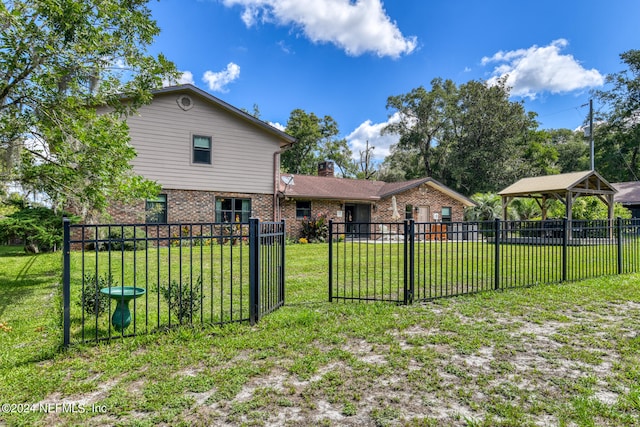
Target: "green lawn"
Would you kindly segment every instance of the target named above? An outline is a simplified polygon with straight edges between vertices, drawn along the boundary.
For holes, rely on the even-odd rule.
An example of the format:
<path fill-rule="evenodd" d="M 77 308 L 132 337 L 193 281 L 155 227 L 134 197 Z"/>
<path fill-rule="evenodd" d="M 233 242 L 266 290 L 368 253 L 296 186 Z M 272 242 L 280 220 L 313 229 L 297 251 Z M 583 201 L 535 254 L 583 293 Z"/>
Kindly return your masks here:
<path fill-rule="evenodd" d="M 502 243 L 496 255 L 496 247 L 492 242 L 480 241 L 447 241 L 443 242 L 416 242 L 414 246 L 414 300 L 418 301 L 495 289 L 503 289 L 535 285 L 543 283 L 558 283 L 563 281 L 563 261 L 566 255 L 566 280 L 571 281 L 614 274 L 618 272 L 618 248 L 616 244 L 599 243 L 601 244 L 568 246 L 565 253 L 561 245 L 510 244 Z M 405 261 L 404 245 L 347 240 L 333 244 L 333 296 L 337 298 L 372 299 L 390 301 L 404 301 Z M 638 238 L 626 239 L 620 249 L 621 272 L 640 272 Z M 496 273 L 496 258 L 498 269 Z"/>
<path fill-rule="evenodd" d="M 516 426 L 525 425 L 639 425 L 640 413 L 640 275 L 627 275 L 445 299 L 410 305 L 327 302 L 327 245 L 292 245 L 287 247 L 287 305 L 252 327 L 246 324 L 179 329 L 94 345 L 76 345 L 61 351 L 60 287 L 61 254 L 23 255 L 20 249 L 0 247 L 0 404 L 4 404 L 0 422 L 9 425 L 296 425 Z M 38 411 L 26 414 L 24 404 Z"/>

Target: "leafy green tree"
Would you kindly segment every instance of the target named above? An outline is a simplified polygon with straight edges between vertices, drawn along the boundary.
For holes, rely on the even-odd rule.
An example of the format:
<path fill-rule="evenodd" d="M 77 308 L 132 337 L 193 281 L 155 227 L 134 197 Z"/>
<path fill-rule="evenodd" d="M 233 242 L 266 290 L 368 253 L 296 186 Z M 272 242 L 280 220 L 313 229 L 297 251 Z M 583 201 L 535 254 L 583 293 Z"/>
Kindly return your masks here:
<path fill-rule="evenodd" d="M 550 132 L 542 130 L 533 130 L 529 132 L 528 143 L 524 151 L 524 160 L 530 176 L 552 175 L 560 173 L 560 168 L 558 164 L 559 154 L 557 146 L 552 142 Z"/>
<path fill-rule="evenodd" d="M 111 199 L 145 197 L 157 190 L 155 185 L 133 174 L 129 162 L 136 154 L 129 144 L 127 128 L 123 120 L 141 105 L 150 101 L 152 89 L 161 87 L 163 79 L 175 77 L 175 67 L 161 55 L 148 55 L 147 49 L 159 31 L 144 0 L 125 1 L 115 0 L 12 0 L 0 3 L 0 61 L 3 75 L 0 81 L 0 157 L 3 161 L 0 170 L 2 182 L 16 181 L 36 190 L 47 192 L 57 206 L 73 205 L 86 215 L 103 210 Z M 98 107 L 106 107 L 102 115 L 95 112 Z"/>
<path fill-rule="evenodd" d="M 604 220 L 608 219 L 608 209 L 607 205 L 596 197 L 590 196 L 585 197 L 580 197 L 575 200 L 572 206 L 572 218 L 575 220 Z M 558 201 L 551 202 L 548 212 L 548 218 L 563 218 L 566 216 L 565 205 Z M 614 218 L 618 217 L 627 219 L 631 217 L 631 212 L 619 203 L 614 203 Z"/>
<path fill-rule="evenodd" d="M 320 151 L 321 158 L 332 161 L 339 170 L 342 177 L 352 177 L 356 175 L 357 171 L 357 165 L 353 159 L 353 154 L 347 143 L 346 139 L 330 139 L 325 141 L 325 144 Z"/>
<path fill-rule="evenodd" d="M 640 175 L 640 50 L 629 50 L 620 55 L 622 62 L 629 68 L 607 76 L 606 82 L 609 86 L 608 90 L 596 91 L 595 96 L 606 106 L 601 118 L 603 122 L 595 130 L 596 154 L 595 162 L 598 170 L 608 179 L 614 181 L 626 181 L 637 180 Z"/>
<path fill-rule="evenodd" d="M 444 182 L 464 194 L 500 190 L 523 176 L 527 176 L 529 166 L 524 158 L 530 132 L 538 127 L 534 113 L 527 113 L 522 103 L 509 101 L 509 90 L 505 85 L 505 80 L 500 80 L 497 85 L 489 86 L 480 81 L 471 81 L 460 86 L 455 113 L 452 117 L 452 130 L 442 148 L 447 147 L 446 175 Z"/>
<path fill-rule="evenodd" d="M 531 130 L 528 140 L 528 144 L 524 153 L 524 160 L 529 170 L 529 176 L 537 176 L 590 170 L 590 152 L 588 142 L 582 131 L 573 131 L 568 129 Z"/>
<path fill-rule="evenodd" d="M 19 240 L 23 242 L 26 252 L 35 253 L 50 251 L 54 250 L 62 244 L 62 238 L 63 216 L 46 207 L 34 207 L 23 205 L 18 210 L 8 215 L 4 218 L 0 219 L 0 241 L 4 242 L 14 240 Z"/>
<path fill-rule="evenodd" d="M 380 168 L 378 176 L 379 179 L 386 182 L 396 182 L 420 178 L 426 176 L 426 172 L 421 158 L 419 149 L 415 148 L 401 148 L 396 145 L 391 147 L 390 154 L 384 160 Z"/>
<path fill-rule="evenodd" d="M 558 165 L 560 173 L 564 173 L 582 171 L 590 170 L 590 150 L 589 145 L 582 132 L 578 131 L 574 131 L 567 129 L 548 130 L 550 138 L 558 153 Z"/>
<path fill-rule="evenodd" d="M 382 132 L 398 134 L 400 139 L 383 165 L 381 177 L 386 180 L 410 179 L 422 176 L 431 176 L 465 194 L 499 190 L 523 176 L 531 175 L 532 169 L 538 174 L 556 170 L 554 164 L 557 155 L 553 148 L 539 142 L 534 144 L 537 125 L 535 114 L 525 112 L 523 103 L 509 101 L 509 92 L 504 79 L 491 87 L 480 81 L 471 81 L 458 87 L 450 80 L 434 79 L 431 83 L 431 90 L 420 87 L 406 94 L 387 98 L 387 108 L 399 113 L 400 120 L 388 125 Z M 418 157 L 420 164 L 417 168 L 415 157 Z"/>
<path fill-rule="evenodd" d="M 308 113 L 301 109 L 295 109 L 291 113 L 286 126 L 286 132 L 298 139 L 295 144 L 281 155 L 281 168 L 286 172 L 298 174 L 313 175 L 317 174 L 318 163 L 327 160 L 332 160 L 340 170 L 343 176 L 351 176 L 355 174 L 356 168 L 355 164 L 351 158 L 352 154 L 345 139 L 338 139 L 339 129 L 338 125 L 331 116 L 318 117 L 313 113 Z"/>
<path fill-rule="evenodd" d="M 450 80 L 443 81 L 439 78 L 431 80 L 431 90 L 427 91 L 422 85 L 406 94 L 391 96 L 387 99 L 387 109 L 399 114 L 400 120 L 388 125 L 383 129 L 383 133 L 400 135 L 396 149 L 417 153 L 426 176 L 434 176 L 435 168 L 436 146 L 443 138 L 451 121 L 450 109 L 457 95 L 456 85 Z"/>

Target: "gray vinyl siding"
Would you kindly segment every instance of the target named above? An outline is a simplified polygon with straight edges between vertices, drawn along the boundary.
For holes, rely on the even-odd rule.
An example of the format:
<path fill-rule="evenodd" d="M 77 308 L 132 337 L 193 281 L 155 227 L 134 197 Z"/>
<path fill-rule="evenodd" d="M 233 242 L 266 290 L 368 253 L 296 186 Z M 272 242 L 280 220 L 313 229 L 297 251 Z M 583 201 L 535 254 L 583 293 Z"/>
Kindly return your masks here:
<path fill-rule="evenodd" d="M 131 143 L 137 152 L 137 158 L 132 162 L 135 172 L 159 183 L 163 188 L 228 192 L 273 194 L 273 154 L 280 149 L 281 139 L 250 122 L 196 95 L 190 95 L 194 105 L 190 110 L 184 111 L 176 103 L 179 93 L 156 95 L 152 104 L 140 108 L 137 116 L 130 117 L 127 121 L 130 128 Z M 210 136 L 212 142 L 211 165 L 192 164 L 192 135 Z"/>

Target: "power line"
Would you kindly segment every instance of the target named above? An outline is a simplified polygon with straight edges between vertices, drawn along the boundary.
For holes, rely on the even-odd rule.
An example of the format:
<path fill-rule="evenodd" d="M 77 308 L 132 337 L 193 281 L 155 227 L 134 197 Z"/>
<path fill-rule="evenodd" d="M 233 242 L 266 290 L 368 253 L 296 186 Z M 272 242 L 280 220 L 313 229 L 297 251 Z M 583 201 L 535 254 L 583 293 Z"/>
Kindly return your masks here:
<path fill-rule="evenodd" d="M 588 103 L 568 108 L 564 109 L 565 110 L 560 110 L 542 115 L 540 115 L 541 118 L 555 115 L 574 110 L 579 113 L 579 108 L 581 108 L 589 105 Z"/>

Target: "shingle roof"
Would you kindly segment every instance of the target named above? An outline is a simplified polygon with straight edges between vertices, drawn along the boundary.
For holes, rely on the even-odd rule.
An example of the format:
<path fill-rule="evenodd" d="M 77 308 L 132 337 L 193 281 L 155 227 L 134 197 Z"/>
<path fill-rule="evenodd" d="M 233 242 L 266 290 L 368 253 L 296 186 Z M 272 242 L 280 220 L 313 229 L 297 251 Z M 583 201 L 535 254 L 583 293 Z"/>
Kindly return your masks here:
<path fill-rule="evenodd" d="M 618 203 L 627 204 L 640 204 L 640 182 L 636 181 L 631 182 L 626 182 L 614 183 L 610 184 L 619 192 L 614 196 L 614 201 Z"/>
<path fill-rule="evenodd" d="M 367 201 L 371 202 L 386 198 L 425 184 L 442 192 L 459 201 L 466 206 L 476 205 L 473 201 L 431 178 L 421 178 L 408 181 L 388 183 L 380 181 L 375 181 L 330 177 L 283 174 L 280 183 L 280 192 L 286 196 L 296 198 L 360 201 Z"/>
<path fill-rule="evenodd" d="M 615 193 L 615 189 L 595 171 L 583 171 L 569 173 L 526 178 L 522 179 L 502 190 L 498 194 L 504 196 L 511 196 L 548 193 L 561 192 L 571 190 L 579 190 L 578 186 L 585 185 L 597 189 L 603 193 Z"/>
<path fill-rule="evenodd" d="M 294 197 L 303 197 L 317 199 L 331 199 L 348 200 L 375 201 L 381 199 L 378 195 L 379 190 L 386 184 L 381 181 L 375 181 L 327 177 L 312 176 L 306 175 L 282 175 L 283 178 L 293 177 L 291 182 L 287 185 L 281 178 L 280 187 L 281 192 L 287 196 Z"/>

